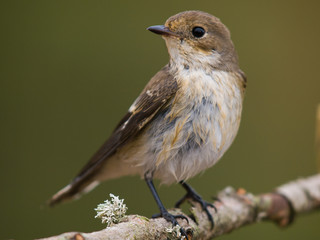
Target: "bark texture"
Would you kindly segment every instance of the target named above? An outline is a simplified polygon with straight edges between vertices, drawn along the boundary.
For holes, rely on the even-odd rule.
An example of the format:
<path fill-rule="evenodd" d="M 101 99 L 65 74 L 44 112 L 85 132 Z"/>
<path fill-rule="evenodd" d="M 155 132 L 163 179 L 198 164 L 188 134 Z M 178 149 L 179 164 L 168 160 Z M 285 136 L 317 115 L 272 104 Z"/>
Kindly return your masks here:
<path fill-rule="evenodd" d="M 184 220 L 178 220 L 180 225 L 186 230 L 190 239 L 211 239 L 230 232 L 245 225 L 250 224 L 264 220 L 273 221 L 281 227 L 288 226 L 299 214 L 311 211 L 320 208 L 320 174 L 293 181 L 278 187 L 272 192 L 264 194 L 255 195 L 242 189 L 236 190 L 231 187 L 227 187 L 218 194 L 218 199 L 213 204 L 217 207 L 217 212 L 212 208 L 208 208 L 214 218 L 215 224 L 214 229 L 211 229 L 206 213 L 202 211 L 200 205 L 194 202 L 190 201 L 193 206 L 190 209 L 191 215 L 188 216 L 179 209 L 173 209 L 169 212 L 176 214 L 182 214 L 189 218 L 189 224 Z M 87 233 L 71 232 L 48 238 L 42 238 L 47 240 L 70 239 L 76 240 L 129 239 L 178 239 L 175 234 L 168 231 L 172 226 L 162 218 L 152 219 L 137 215 L 130 215 L 122 222 L 97 232 Z"/>

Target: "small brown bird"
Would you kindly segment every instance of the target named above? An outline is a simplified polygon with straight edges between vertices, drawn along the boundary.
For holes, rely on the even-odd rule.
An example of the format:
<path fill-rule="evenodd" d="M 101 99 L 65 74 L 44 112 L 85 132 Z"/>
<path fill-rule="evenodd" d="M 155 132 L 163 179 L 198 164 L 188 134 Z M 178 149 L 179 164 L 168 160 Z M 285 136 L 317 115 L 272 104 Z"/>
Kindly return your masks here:
<path fill-rule="evenodd" d="M 217 18 L 207 13 L 199 11 L 186 11 L 170 17 L 165 24 L 149 27 L 148 30 L 162 36 L 166 43 L 170 57 L 169 63 L 158 72 L 150 81 L 119 123 L 109 138 L 83 168 L 71 183 L 54 195 L 50 201 L 50 205 L 54 205 L 63 201 L 76 198 L 92 189 L 102 181 L 128 175 L 139 174 L 144 178 L 154 197 L 160 210 L 159 216 L 163 217 L 174 225 L 178 224 L 175 218 L 184 216 L 174 216 L 168 213 L 161 201 L 152 182 L 153 178 L 160 179 L 162 183 L 170 184 L 177 181 L 186 189 L 187 193 L 175 206 L 179 206 L 186 198 L 192 198 L 200 203 L 213 225 L 213 220 L 207 208 L 213 206 L 202 199 L 185 181 L 215 164 L 227 150 L 236 136 L 240 122 L 243 100 L 246 84 L 246 79 L 238 64 L 238 58 L 227 27 Z"/>

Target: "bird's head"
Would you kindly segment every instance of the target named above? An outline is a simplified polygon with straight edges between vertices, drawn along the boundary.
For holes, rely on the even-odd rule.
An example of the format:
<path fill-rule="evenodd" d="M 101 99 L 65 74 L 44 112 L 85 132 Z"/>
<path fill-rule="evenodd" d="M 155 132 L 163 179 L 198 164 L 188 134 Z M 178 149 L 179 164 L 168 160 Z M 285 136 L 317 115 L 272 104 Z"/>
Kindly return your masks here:
<path fill-rule="evenodd" d="M 186 11 L 173 16 L 166 21 L 164 25 L 158 25 L 149 27 L 148 30 L 157 34 L 160 34 L 165 39 L 169 54 L 171 63 L 179 65 L 185 65 L 197 67 L 209 66 L 213 68 L 230 71 L 235 70 L 234 68 L 238 68 L 238 58 L 232 42 L 228 28 L 217 18 L 207 13 L 199 11 Z"/>

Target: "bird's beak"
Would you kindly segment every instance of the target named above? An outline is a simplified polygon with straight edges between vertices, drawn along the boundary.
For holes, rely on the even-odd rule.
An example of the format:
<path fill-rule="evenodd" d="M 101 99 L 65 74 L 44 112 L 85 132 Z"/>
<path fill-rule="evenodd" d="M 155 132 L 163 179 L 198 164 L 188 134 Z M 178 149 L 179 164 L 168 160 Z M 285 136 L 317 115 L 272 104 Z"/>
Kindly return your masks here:
<path fill-rule="evenodd" d="M 163 25 L 157 25 L 149 27 L 146 29 L 154 33 L 161 35 L 168 36 L 172 36 L 179 37 L 179 35 L 177 33 L 173 32 L 167 27 Z"/>

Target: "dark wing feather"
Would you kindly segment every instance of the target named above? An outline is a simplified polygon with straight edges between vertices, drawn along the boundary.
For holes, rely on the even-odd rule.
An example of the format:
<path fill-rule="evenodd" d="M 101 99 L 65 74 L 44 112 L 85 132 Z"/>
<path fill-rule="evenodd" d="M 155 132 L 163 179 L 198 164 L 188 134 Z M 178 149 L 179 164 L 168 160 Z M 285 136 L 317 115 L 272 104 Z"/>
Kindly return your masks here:
<path fill-rule="evenodd" d="M 120 148 L 139 135 L 143 129 L 153 118 L 160 109 L 165 106 L 170 99 L 174 96 L 178 88 L 177 82 L 168 70 L 168 66 L 166 66 L 158 72 L 150 81 L 124 117 L 119 123 L 107 141 L 99 149 L 82 169 L 76 178 L 66 187 L 53 196 L 49 204 L 52 206 L 65 200 L 73 198 L 86 189 L 94 179 L 95 173 L 99 170 L 101 165 L 111 157 Z"/>
<path fill-rule="evenodd" d="M 124 146 L 127 142 L 136 137 L 155 115 L 176 93 L 178 86 L 173 76 L 168 72 L 168 66 L 166 66 L 158 72 L 150 81 L 136 100 L 128 113 L 124 116 L 115 129 L 109 139 L 105 142 L 82 170 L 78 176 L 79 177 L 86 175 L 94 170 L 99 165 L 116 152 L 116 150 Z"/>

